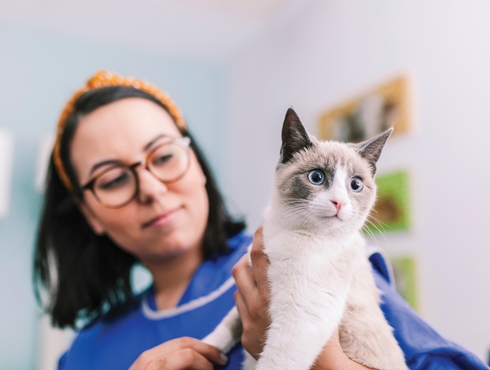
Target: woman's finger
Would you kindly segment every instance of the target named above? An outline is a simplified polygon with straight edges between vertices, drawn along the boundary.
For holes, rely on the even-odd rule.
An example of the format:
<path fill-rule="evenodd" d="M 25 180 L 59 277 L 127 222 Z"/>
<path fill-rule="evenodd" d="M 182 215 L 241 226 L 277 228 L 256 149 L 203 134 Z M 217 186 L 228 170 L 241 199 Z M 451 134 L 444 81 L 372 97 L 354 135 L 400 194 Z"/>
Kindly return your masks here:
<path fill-rule="evenodd" d="M 234 294 L 235 303 L 241 319 L 242 320 L 242 324 L 246 326 L 250 320 L 250 314 L 245 300 L 243 296 L 239 290 L 237 290 Z M 244 330 L 248 328 L 244 327 Z"/>
<path fill-rule="evenodd" d="M 248 262 L 248 255 L 244 255 L 234 267 L 232 271 L 233 276 L 235 280 L 237 288 L 243 296 L 246 302 L 257 300 L 259 292 L 254 280 L 252 269 Z"/>
<path fill-rule="evenodd" d="M 227 362 L 227 358 L 216 348 L 197 339 L 188 337 L 183 337 L 168 341 L 160 345 L 150 349 L 141 354 L 129 370 L 141 370 L 146 369 L 147 366 L 157 360 L 160 361 L 174 353 L 186 349 L 190 349 L 199 354 L 208 360 L 214 363 L 223 365 Z"/>
<path fill-rule="evenodd" d="M 267 324 L 263 324 L 263 320 L 259 317 L 252 317 L 245 301 L 239 290 L 235 294 L 235 298 L 236 306 L 240 315 L 243 327 L 243 330 L 241 338 L 241 342 L 246 351 L 256 359 L 257 359 L 261 352 L 262 352 L 265 341 L 265 335 Z"/>
<path fill-rule="evenodd" d="M 269 285 L 268 281 L 267 270 L 269 266 L 269 262 L 268 258 L 264 253 L 263 230 L 262 226 L 257 229 L 254 236 L 252 247 L 250 254 L 252 262 L 252 271 L 254 279 L 261 295 L 265 299 L 269 302 Z"/>
<path fill-rule="evenodd" d="M 200 354 L 209 360 L 215 363 L 226 363 L 226 359 L 222 354 L 217 348 L 212 346 L 197 339 L 189 337 L 184 337 L 164 343 L 164 344 L 168 343 L 172 345 L 165 349 L 164 352 L 168 353 L 170 349 L 172 352 L 184 349 L 191 349 L 196 352 Z M 158 345 L 155 349 L 159 347 Z"/>
<path fill-rule="evenodd" d="M 193 350 L 189 348 L 185 348 L 174 352 L 162 358 L 157 359 L 149 364 L 144 370 L 191 370 L 213 370 L 213 365 L 205 357 Z"/>
<path fill-rule="evenodd" d="M 233 268 L 233 273 L 238 290 L 242 297 L 247 310 L 250 316 L 253 320 L 267 312 L 268 302 L 268 295 L 261 295 L 261 291 L 255 283 L 252 269 L 245 257 Z M 268 288 L 261 289 L 268 294 Z"/>

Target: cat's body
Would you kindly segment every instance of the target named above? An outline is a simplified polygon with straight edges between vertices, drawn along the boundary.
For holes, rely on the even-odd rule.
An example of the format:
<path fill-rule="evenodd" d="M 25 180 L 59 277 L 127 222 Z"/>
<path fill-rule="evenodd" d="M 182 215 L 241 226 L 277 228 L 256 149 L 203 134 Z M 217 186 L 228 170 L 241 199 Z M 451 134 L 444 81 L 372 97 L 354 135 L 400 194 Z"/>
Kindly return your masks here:
<path fill-rule="evenodd" d="M 318 142 L 307 134 L 294 111 L 288 110 L 283 129 L 283 143 L 280 162 L 277 168 L 274 192 L 270 203 L 264 214 L 264 251 L 269 259 L 268 278 L 270 285 L 270 299 L 269 312 L 271 319 L 264 348 L 257 363 L 248 355 L 244 365 L 245 370 L 305 370 L 310 368 L 335 329 L 339 328 L 340 343 L 347 356 L 357 362 L 379 370 L 396 370 L 407 369 L 403 355 L 379 306 L 380 296 L 374 282 L 370 264 L 365 254 L 365 242 L 360 231 L 374 203 L 376 186 L 373 179 L 376 161 L 391 131 L 369 142 L 354 145 L 331 142 Z M 204 341 L 226 351 L 239 339 L 241 329 L 237 312 L 235 308 Z"/>

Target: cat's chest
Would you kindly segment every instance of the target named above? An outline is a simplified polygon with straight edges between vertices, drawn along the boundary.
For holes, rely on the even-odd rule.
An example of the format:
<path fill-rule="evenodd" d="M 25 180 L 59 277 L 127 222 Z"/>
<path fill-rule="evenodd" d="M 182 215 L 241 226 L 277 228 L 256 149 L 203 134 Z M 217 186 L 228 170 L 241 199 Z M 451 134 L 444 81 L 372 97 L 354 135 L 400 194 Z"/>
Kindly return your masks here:
<path fill-rule="evenodd" d="M 333 277 L 338 277 L 339 279 L 348 278 L 359 263 L 363 255 L 363 239 L 356 236 L 342 239 L 332 239 L 321 237 L 312 237 L 296 233 L 284 232 L 279 234 L 264 236 L 265 252 L 268 256 L 270 261 L 269 274 L 272 279 L 305 279 L 309 281 L 320 281 L 329 280 Z"/>

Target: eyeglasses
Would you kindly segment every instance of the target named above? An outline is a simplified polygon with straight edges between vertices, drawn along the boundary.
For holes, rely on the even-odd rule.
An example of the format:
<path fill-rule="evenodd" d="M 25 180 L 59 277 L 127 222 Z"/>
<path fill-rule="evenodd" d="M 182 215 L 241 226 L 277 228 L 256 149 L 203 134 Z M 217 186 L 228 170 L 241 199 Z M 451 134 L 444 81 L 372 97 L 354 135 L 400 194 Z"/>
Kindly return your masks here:
<path fill-rule="evenodd" d="M 165 183 L 170 183 L 179 180 L 187 171 L 190 165 L 189 146 L 191 141 L 189 137 L 182 137 L 163 144 L 153 149 L 147 156 L 145 160 L 130 165 L 118 164 L 111 166 L 96 176 L 80 188 L 82 192 L 86 190 L 90 190 L 99 203 L 108 208 L 119 208 L 126 205 L 136 198 L 140 186 L 136 168 L 141 165 L 161 181 Z"/>

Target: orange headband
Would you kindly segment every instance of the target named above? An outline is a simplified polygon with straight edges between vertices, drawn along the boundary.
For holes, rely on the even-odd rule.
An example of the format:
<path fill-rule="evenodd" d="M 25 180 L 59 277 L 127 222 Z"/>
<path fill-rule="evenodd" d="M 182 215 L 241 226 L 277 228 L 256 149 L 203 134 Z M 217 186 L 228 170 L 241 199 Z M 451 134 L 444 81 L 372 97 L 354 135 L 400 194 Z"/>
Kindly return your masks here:
<path fill-rule="evenodd" d="M 66 172 L 65 168 L 62 162 L 60 152 L 61 140 L 66 122 L 68 118 L 73 112 L 73 108 L 75 103 L 81 95 L 88 91 L 100 88 L 112 86 L 121 86 L 132 87 L 147 93 L 151 95 L 165 106 L 181 131 L 185 131 L 186 127 L 184 119 L 180 110 L 177 106 L 167 94 L 159 89 L 155 86 L 145 81 L 131 77 L 124 77 L 108 71 L 100 70 L 92 77 L 87 81 L 85 85 L 78 89 L 67 103 L 62 112 L 57 127 L 56 139 L 53 150 L 53 159 L 57 173 L 68 191 L 72 192 L 74 187 Z"/>

